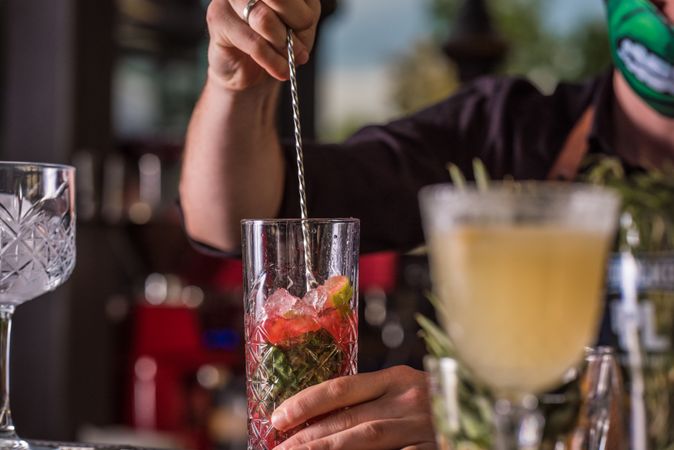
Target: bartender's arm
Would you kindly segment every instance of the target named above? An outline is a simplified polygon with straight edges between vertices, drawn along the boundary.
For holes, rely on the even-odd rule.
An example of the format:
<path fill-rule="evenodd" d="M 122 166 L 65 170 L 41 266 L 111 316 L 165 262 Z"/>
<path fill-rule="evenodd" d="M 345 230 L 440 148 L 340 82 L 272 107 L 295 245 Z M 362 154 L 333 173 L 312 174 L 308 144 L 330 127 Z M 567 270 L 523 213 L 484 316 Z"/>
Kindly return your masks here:
<path fill-rule="evenodd" d="M 208 10 L 208 23 L 210 35 L 208 79 L 189 126 L 180 187 L 180 193 L 187 231 L 196 240 L 224 250 L 233 250 L 239 246 L 239 221 L 245 217 L 273 217 L 279 213 L 286 180 L 283 152 L 275 128 L 275 112 L 280 80 L 288 79 L 288 71 L 285 56 L 285 23 L 297 31 L 296 60 L 299 65 L 308 61 L 320 12 L 320 0 L 260 0 L 251 11 L 250 26 L 240 17 L 248 0 L 213 0 Z M 287 401 L 274 415 L 275 427 L 284 430 L 315 417 L 336 411 L 292 438 L 283 448 L 305 445 L 309 448 L 333 449 L 366 448 L 398 448 L 433 449 L 434 445 L 424 373 L 410 368 L 400 367 L 377 372 L 332 380 L 308 389 Z"/>
<path fill-rule="evenodd" d="M 297 64 L 306 64 L 314 41 L 316 26 L 320 13 L 320 0 L 266 0 L 258 2 L 251 10 L 248 25 L 241 16 L 248 0 L 212 0 L 207 15 L 210 42 L 208 53 L 209 69 L 206 83 L 189 125 L 180 185 L 180 194 L 187 232 L 196 240 L 220 249 L 231 250 L 238 248 L 240 240 L 240 220 L 246 217 L 275 217 L 281 205 L 285 173 L 285 164 L 276 129 L 275 114 L 280 81 L 288 78 L 288 67 L 285 54 L 286 24 L 296 31 L 295 47 Z"/>

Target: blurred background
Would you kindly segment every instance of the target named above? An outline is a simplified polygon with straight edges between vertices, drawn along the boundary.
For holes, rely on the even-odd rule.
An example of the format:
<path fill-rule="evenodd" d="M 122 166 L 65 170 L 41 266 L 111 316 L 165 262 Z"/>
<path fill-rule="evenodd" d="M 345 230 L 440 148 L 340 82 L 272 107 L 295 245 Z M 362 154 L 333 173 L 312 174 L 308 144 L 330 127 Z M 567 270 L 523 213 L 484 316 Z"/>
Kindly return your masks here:
<path fill-rule="evenodd" d="M 245 449 L 245 393 L 243 388 L 241 263 L 197 254 L 185 240 L 175 204 L 182 142 L 189 116 L 204 79 L 207 43 L 204 17 L 207 0 L 0 0 L 0 159 L 73 163 L 78 168 L 78 264 L 67 285 L 18 309 L 14 330 L 12 397 L 15 420 L 22 437 L 59 440 L 81 440 L 196 449 Z M 551 91 L 559 80 L 580 80 L 606 70 L 609 61 L 602 0 L 324 0 L 318 45 L 311 63 L 299 70 L 303 128 L 309 139 L 340 140 L 365 123 L 385 121 L 448 96 L 463 83 L 488 72 L 527 76 L 544 91 Z M 430 284 L 425 261 L 419 257 L 382 254 L 364 256 L 361 265 L 360 370 L 373 370 L 396 364 L 419 365 L 425 350 L 418 339 L 413 312 L 433 314 L 425 296 Z M 291 136 L 288 97 L 281 102 L 280 128 L 283 135 Z"/>

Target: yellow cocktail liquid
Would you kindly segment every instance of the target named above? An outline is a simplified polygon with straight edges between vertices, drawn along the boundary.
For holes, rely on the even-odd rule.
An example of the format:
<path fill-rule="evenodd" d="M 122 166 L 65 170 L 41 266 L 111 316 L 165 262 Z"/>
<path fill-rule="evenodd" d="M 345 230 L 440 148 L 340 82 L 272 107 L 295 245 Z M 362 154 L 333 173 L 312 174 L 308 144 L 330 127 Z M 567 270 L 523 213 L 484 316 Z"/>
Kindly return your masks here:
<path fill-rule="evenodd" d="M 560 383 L 566 371 L 581 361 L 585 347 L 594 341 L 600 317 L 600 304 L 609 240 L 606 233 L 548 225 L 510 226 L 506 225 L 480 226 L 459 226 L 430 237 L 432 273 L 437 292 L 444 306 L 442 320 L 462 360 L 482 381 L 502 395 L 515 396 L 543 391 Z"/>

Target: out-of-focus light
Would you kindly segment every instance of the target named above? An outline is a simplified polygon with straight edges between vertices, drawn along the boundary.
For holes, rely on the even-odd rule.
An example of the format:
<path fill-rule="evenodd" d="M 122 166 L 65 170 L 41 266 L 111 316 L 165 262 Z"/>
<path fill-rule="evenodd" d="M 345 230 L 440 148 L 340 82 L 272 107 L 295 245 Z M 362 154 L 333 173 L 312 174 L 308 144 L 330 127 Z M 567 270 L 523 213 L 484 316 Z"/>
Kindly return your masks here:
<path fill-rule="evenodd" d="M 628 213 L 623 213 L 620 219 L 621 228 L 627 230 L 626 237 L 626 241 L 628 245 L 634 248 L 639 246 L 640 242 L 640 237 L 638 228 L 635 224 L 633 220 L 632 215 Z"/>
<path fill-rule="evenodd" d="M 168 301 L 174 306 L 181 306 L 182 299 L 183 285 L 181 278 L 179 276 L 172 274 L 167 274 L 165 275 L 167 282 L 167 292 L 166 296 Z"/>
<path fill-rule="evenodd" d="M 152 216 L 152 209 L 150 205 L 144 202 L 136 202 L 130 206 L 128 213 L 129 215 L 129 220 L 133 223 L 138 225 L 142 225 L 147 223 L 151 220 Z"/>
<path fill-rule="evenodd" d="M 160 173 L 161 168 L 161 164 L 160 160 L 156 155 L 148 153 L 141 156 L 139 163 L 139 168 L 141 172 L 146 175 L 155 175 Z"/>
<path fill-rule="evenodd" d="M 198 369 L 196 377 L 199 384 L 206 389 L 214 389 L 220 386 L 222 381 L 222 377 L 220 372 L 216 366 L 210 365 L 203 365 Z"/>
<path fill-rule="evenodd" d="M 105 308 L 106 315 L 110 321 L 115 323 L 119 323 L 127 317 L 129 310 L 129 304 L 127 300 L 124 296 L 120 295 L 112 295 L 106 303 Z"/>
<path fill-rule="evenodd" d="M 204 336 L 204 340 L 207 347 L 211 349 L 226 350 L 235 350 L 240 343 L 240 336 L 235 330 L 229 329 L 213 329 L 205 331 Z"/>
<path fill-rule="evenodd" d="M 160 205 L 161 201 L 161 162 L 158 156 L 154 154 L 148 153 L 141 156 L 138 163 L 139 173 L 139 197 L 141 202 L 147 205 L 151 211 Z"/>
<path fill-rule="evenodd" d="M 366 299 L 366 304 L 364 313 L 366 322 L 372 326 L 381 326 L 386 320 L 387 315 L 386 302 L 385 297 L 384 299 L 378 298 L 373 298 L 371 299 Z"/>
<path fill-rule="evenodd" d="M 148 303 L 155 305 L 159 305 L 166 301 L 168 292 L 168 283 L 166 278 L 164 275 L 157 273 L 153 273 L 146 278 L 145 285 L 145 297 Z"/>
<path fill-rule="evenodd" d="M 134 366 L 134 371 L 137 379 L 141 381 L 152 381 L 156 377 L 157 371 L 157 364 L 155 360 L 150 357 L 145 356 L 138 358 Z"/>
<path fill-rule="evenodd" d="M 401 325 L 398 321 L 392 321 L 383 326 L 381 337 L 383 342 L 386 347 L 393 349 L 397 348 L 401 346 L 405 338 L 405 334 L 404 330 Z"/>
<path fill-rule="evenodd" d="M 204 297 L 204 293 L 202 289 L 196 286 L 188 285 L 190 286 L 185 286 L 182 290 L 181 298 L 184 305 L 190 308 L 196 309 L 203 303 Z"/>

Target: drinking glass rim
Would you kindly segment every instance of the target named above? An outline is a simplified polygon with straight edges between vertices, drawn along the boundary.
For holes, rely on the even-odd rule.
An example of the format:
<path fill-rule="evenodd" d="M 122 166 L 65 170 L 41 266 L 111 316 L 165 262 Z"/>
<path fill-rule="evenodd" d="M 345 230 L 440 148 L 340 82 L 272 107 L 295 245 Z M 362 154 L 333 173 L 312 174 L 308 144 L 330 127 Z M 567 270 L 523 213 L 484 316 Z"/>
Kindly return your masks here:
<path fill-rule="evenodd" d="M 53 163 L 38 162 L 20 161 L 0 161 L 0 170 L 3 169 L 32 167 L 48 169 L 54 169 L 68 171 L 75 171 L 76 169 L 74 166 L 65 164 Z"/>
<path fill-rule="evenodd" d="M 300 224 L 305 222 L 311 224 L 359 224 L 360 220 L 357 218 L 309 218 L 305 219 L 297 218 L 281 218 L 277 219 L 269 218 L 264 219 L 241 219 L 241 225 L 267 225 L 290 224 Z"/>
<path fill-rule="evenodd" d="M 475 182 L 469 182 L 464 186 L 457 186 L 451 183 L 438 183 L 425 186 L 419 190 L 419 201 L 458 197 L 468 198 L 475 197 L 496 199 L 506 197 L 513 197 L 530 198 L 543 194 L 548 197 L 555 196 L 567 196 L 571 194 L 579 194 L 588 196 L 588 200 L 610 197 L 616 200 L 620 199 L 618 192 L 610 187 L 594 185 L 589 183 L 572 182 L 524 180 L 526 181 L 500 181 L 490 182 L 489 186 L 485 189 L 480 188 Z M 514 189 L 519 187 L 524 189 Z"/>

